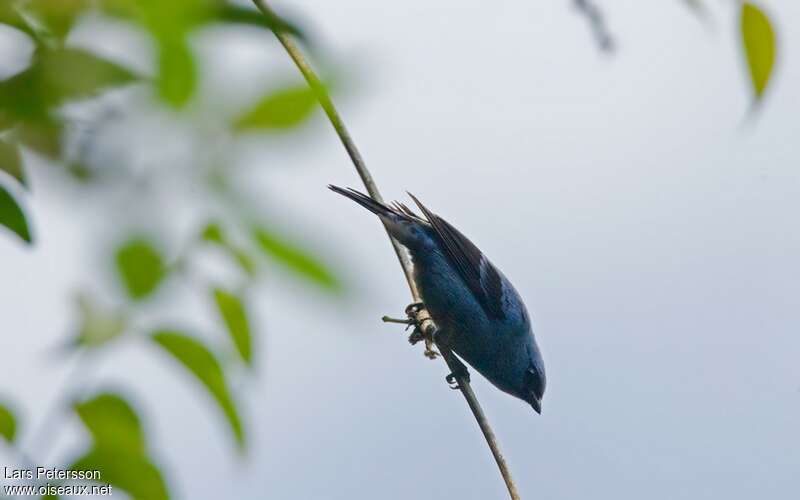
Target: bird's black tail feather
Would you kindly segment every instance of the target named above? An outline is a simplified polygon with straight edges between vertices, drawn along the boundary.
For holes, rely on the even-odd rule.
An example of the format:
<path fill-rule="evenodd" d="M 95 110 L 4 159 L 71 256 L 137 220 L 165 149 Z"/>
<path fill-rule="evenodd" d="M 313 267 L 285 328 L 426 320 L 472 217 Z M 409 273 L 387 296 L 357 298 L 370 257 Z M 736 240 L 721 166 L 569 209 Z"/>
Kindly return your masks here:
<path fill-rule="evenodd" d="M 333 185 L 328 185 L 329 189 L 346 197 L 349 198 L 372 212 L 380 216 L 397 215 L 396 211 L 391 208 L 356 190 L 351 188 L 346 189 Z"/>
<path fill-rule="evenodd" d="M 405 204 L 397 202 L 390 204 L 385 204 L 376 200 L 369 196 L 351 188 L 343 188 L 333 185 L 328 185 L 329 189 L 354 201 L 377 215 L 386 223 L 392 225 L 400 222 L 405 223 L 427 224 L 426 220 L 420 217 L 408 208 Z M 402 240 L 402 235 L 399 233 L 393 233 L 394 236 Z"/>

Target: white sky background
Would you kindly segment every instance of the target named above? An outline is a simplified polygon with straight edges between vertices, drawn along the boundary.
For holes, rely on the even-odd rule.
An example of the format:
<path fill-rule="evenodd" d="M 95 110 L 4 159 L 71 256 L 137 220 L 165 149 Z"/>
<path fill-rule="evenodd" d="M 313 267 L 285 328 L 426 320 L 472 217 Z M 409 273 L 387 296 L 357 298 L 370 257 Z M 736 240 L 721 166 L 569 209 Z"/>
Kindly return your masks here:
<path fill-rule="evenodd" d="M 744 121 L 750 97 L 735 36 L 737 22 L 733 7 L 714 2 L 710 29 L 678 2 L 602 2 L 619 50 L 612 58 L 599 53 L 582 18 L 566 2 L 457 2 L 344 0 L 337 2 L 291 1 L 283 4 L 304 17 L 332 60 L 354 73 L 340 109 L 386 197 L 402 197 L 407 189 L 470 236 L 513 281 L 535 318 L 549 378 L 542 416 L 473 375 L 475 389 L 494 427 L 524 498 L 549 499 L 791 499 L 800 488 L 800 363 L 800 283 L 800 155 L 797 148 L 797 118 L 800 114 L 800 4 L 788 1 L 764 1 L 778 28 L 783 52 L 775 81 L 756 121 Z M 462 396 L 446 388 L 444 363 L 428 361 L 406 343 L 402 329 L 379 323 L 382 314 L 400 314 L 409 299 L 401 273 L 379 224 L 367 212 L 325 190 L 327 183 L 359 186 L 351 165 L 326 123 L 320 117 L 298 137 L 247 149 L 240 160 L 263 166 L 248 183 L 280 222 L 303 221 L 295 231 L 337 263 L 353 289 L 352 299 L 339 303 L 277 274 L 253 303 L 260 332 L 258 374 L 238 392 L 251 434 L 251 454 L 242 467 L 216 409 L 170 361 L 144 346 L 124 345 L 108 353 L 95 372 L 99 387 L 124 387 L 146 416 L 154 449 L 180 498 L 371 499 L 504 498 L 504 486 Z M 8 236 L 0 239 L 2 325 L 2 392 L 24 408 L 27 440 L 62 385 L 69 364 L 47 354 L 64 337 L 72 319 L 69 293 L 104 269 L 85 229 L 92 205 L 64 196 L 35 170 L 30 208 L 39 242 L 29 253 Z M 209 100 L 230 94 L 257 95 L 258 79 L 294 73 L 267 35 L 230 40 L 219 34 L 197 40 L 197 49 L 213 57 L 202 94 Z M 62 428 L 52 461 L 67 453 L 78 435 Z M 173 318 L 203 316 L 202 301 L 164 313 Z M 168 215 L 191 221 L 178 205 Z"/>

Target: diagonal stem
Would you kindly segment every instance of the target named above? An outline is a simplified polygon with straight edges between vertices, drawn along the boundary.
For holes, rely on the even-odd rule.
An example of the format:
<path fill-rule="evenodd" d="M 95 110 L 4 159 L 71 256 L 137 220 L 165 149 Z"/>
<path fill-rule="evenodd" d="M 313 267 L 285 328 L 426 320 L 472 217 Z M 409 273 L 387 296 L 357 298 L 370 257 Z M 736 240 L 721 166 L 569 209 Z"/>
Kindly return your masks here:
<path fill-rule="evenodd" d="M 326 90 L 297 45 L 287 33 L 279 29 L 273 29 L 274 34 L 296 65 L 313 91 L 349 156 L 369 195 L 378 201 L 383 201 L 379 190 L 354 142 Z M 456 375 L 456 381 L 472 412 L 481 430 L 494 457 L 512 500 L 520 500 L 519 495 L 507 464 L 500 451 L 496 437 L 468 381 L 460 373 L 458 369 L 461 364 L 450 349 L 440 345 L 440 350 L 451 372 Z M 389 236 L 391 242 L 407 280 L 414 302 L 423 302 L 413 277 L 413 265 L 409 254 L 399 243 Z M 271 19 L 278 19 L 266 0 L 253 0 L 254 4 L 263 14 Z M 436 327 L 428 316 L 423 327 L 432 334 Z"/>

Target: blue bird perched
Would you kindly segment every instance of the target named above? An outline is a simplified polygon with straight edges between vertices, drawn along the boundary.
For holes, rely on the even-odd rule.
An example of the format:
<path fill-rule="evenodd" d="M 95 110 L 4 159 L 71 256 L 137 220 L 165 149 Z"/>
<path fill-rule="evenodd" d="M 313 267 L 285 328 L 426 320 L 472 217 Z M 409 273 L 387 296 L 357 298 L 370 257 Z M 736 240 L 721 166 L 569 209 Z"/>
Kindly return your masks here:
<path fill-rule="evenodd" d="M 546 383 L 543 360 L 535 340 L 529 315 L 520 296 L 508 280 L 482 253 L 469 239 L 443 219 L 430 211 L 409 193 L 424 217 L 418 216 L 405 205 L 397 202 L 389 206 L 355 190 L 329 185 L 330 189 L 356 202 L 379 216 L 391 236 L 408 249 L 413 261 L 413 275 L 427 310 L 439 329 L 436 334 L 436 343 L 444 344 L 501 390 L 528 402 L 537 413 L 541 413 L 541 403 Z"/>

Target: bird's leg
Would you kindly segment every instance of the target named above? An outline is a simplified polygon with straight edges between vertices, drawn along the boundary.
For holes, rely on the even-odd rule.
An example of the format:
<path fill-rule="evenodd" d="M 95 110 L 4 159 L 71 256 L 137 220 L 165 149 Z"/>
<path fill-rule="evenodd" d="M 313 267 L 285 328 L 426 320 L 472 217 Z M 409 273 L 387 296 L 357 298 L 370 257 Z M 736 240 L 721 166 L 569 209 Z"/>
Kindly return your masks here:
<path fill-rule="evenodd" d="M 445 377 L 446 381 L 452 390 L 456 390 L 461 388 L 458 381 L 462 380 L 469 384 L 470 380 L 470 375 L 466 365 L 462 362 L 450 351 L 443 351 L 443 355 L 452 371 L 452 372 Z"/>

